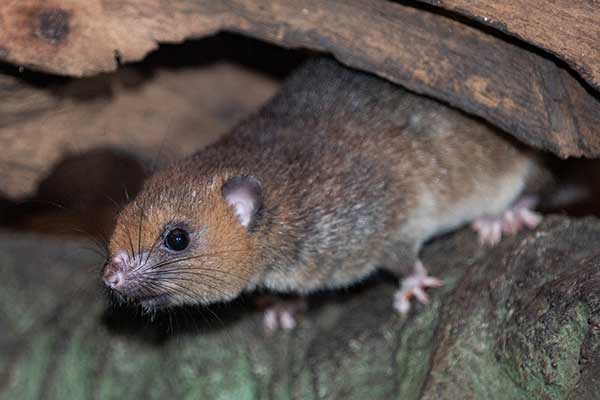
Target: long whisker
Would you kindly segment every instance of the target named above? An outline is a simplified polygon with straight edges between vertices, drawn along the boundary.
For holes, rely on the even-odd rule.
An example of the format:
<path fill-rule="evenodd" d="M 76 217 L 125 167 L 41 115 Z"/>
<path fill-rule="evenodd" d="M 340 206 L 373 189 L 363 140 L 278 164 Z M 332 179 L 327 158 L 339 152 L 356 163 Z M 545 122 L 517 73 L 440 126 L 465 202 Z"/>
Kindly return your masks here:
<path fill-rule="evenodd" d="M 132 240 L 131 233 L 128 226 L 125 226 L 125 228 L 127 235 L 128 240 L 131 252 L 131 259 L 135 259 L 135 251 Z"/>
<path fill-rule="evenodd" d="M 192 295 L 195 295 L 190 289 L 177 282 L 174 279 L 169 278 L 165 279 L 158 280 L 154 279 L 144 279 L 139 282 L 147 284 L 154 286 L 155 288 L 159 288 L 163 291 L 172 291 L 183 295 L 192 303 L 198 303 L 198 299 Z M 217 291 L 226 297 L 226 294 L 215 287 L 204 282 L 187 279 L 183 279 L 183 281 L 188 281 L 202 285 L 209 289 Z"/>
<path fill-rule="evenodd" d="M 181 289 L 172 287 L 160 282 L 153 281 L 151 282 L 147 282 L 151 285 L 160 290 L 170 290 L 183 296 L 189 299 L 191 304 L 197 303 L 197 299 L 189 295 L 190 291 L 186 288 L 180 285 L 178 285 Z M 201 308 L 204 310 L 208 310 L 221 324 L 225 324 L 223 322 L 213 310 L 206 306 Z M 201 314 L 205 320 L 205 322 L 210 323 L 206 319 L 202 313 Z M 175 283 L 174 281 L 169 283 Z"/>
<path fill-rule="evenodd" d="M 140 287 L 147 287 L 145 288 L 151 287 L 160 292 L 173 292 L 184 295 L 193 303 L 196 303 L 197 301 L 190 293 L 189 295 L 190 290 L 184 287 L 178 286 L 180 287 L 172 287 L 171 285 L 167 285 L 164 281 L 160 281 L 155 279 L 143 279 L 139 281 Z M 156 292 L 148 292 L 149 295 L 156 294 Z"/>
<path fill-rule="evenodd" d="M 154 287 L 153 283 L 147 280 L 140 279 L 138 282 L 138 286 L 134 292 L 127 295 L 126 298 L 129 302 L 134 302 L 136 297 L 149 297 L 155 294 L 149 286 Z"/>
<path fill-rule="evenodd" d="M 204 281 L 200 281 L 192 279 L 180 277 L 163 277 L 159 282 L 164 283 L 173 284 L 180 287 L 193 293 L 193 292 L 181 284 L 176 281 L 190 282 L 205 286 L 206 287 L 219 293 L 225 297 L 227 297 L 226 293 L 214 286 Z"/>
<path fill-rule="evenodd" d="M 142 255 L 141 250 L 141 236 L 143 220 L 144 213 L 145 207 L 145 197 L 142 201 L 142 202 L 143 203 L 138 206 L 140 209 L 140 213 L 138 225 L 138 255 L 140 258 L 139 263 L 142 264 L 141 259 Z"/>
<path fill-rule="evenodd" d="M 115 209 L 115 210 L 119 211 L 122 207 L 120 204 L 111 197 L 105 193 L 103 193 L 103 196 L 107 198 L 113 205 Z"/>
<path fill-rule="evenodd" d="M 124 192 L 126 199 L 126 200 L 128 203 L 132 200 L 130 200 L 130 196 L 128 192 L 127 187 L 124 183 L 122 186 L 123 186 Z"/>
<path fill-rule="evenodd" d="M 168 265 L 175 263 L 189 260 L 198 258 L 209 257 L 220 254 L 225 254 L 237 252 L 242 252 L 247 250 L 243 249 L 233 249 L 235 250 L 220 251 L 208 253 L 205 253 L 197 255 L 166 260 L 158 263 L 148 268 L 147 271 L 149 271 Z"/>
<path fill-rule="evenodd" d="M 157 245 L 161 238 L 160 234 L 159 236 L 158 234 L 152 245 L 143 263 L 140 264 L 143 266 L 145 266 Z"/>
<path fill-rule="evenodd" d="M 79 234 L 84 233 L 84 237 L 104 252 L 108 250 L 108 246 L 100 239 L 96 237 L 87 234 L 82 231 L 73 230 L 73 231 L 78 233 Z"/>
<path fill-rule="evenodd" d="M 217 319 L 222 326 L 224 326 L 225 325 L 221 318 L 208 306 L 205 306 L 200 309 L 202 310 L 207 310 L 211 315 Z M 207 317 L 203 317 L 206 322 L 206 323 L 210 325 L 210 322 L 205 318 Z"/>
<path fill-rule="evenodd" d="M 192 304 L 198 303 L 198 299 L 194 297 L 192 292 L 184 286 L 175 282 L 169 282 L 168 285 L 162 282 L 151 280 L 145 282 L 146 284 L 151 286 L 160 291 L 164 291 L 168 292 L 170 291 L 180 295 L 186 298 Z"/>
<path fill-rule="evenodd" d="M 104 259 L 108 258 L 107 257 L 107 254 L 97 248 L 89 246 L 81 246 L 81 248 L 85 250 L 90 251 L 98 255 Z"/>
<path fill-rule="evenodd" d="M 229 283 L 225 280 L 208 274 L 204 274 L 196 272 L 177 271 L 173 272 L 169 271 L 157 271 L 147 275 L 153 279 L 173 279 L 173 277 L 180 277 L 181 275 L 188 276 L 196 276 L 204 278 L 208 278 L 224 283 Z"/>
<path fill-rule="evenodd" d="M 156 247 L 156 246 L 160 241 L 161 237 L 159 233 L 156 237 L 146 257 L 142 263 L 141 256 L 141 247 L 140 250 L 140 261 L 137 267 L 132 270 L 132 272 L 135 272 L 140 269 L 144 267 L 147 263 Z M 168 222 L 168 224 L 173 223 L 173 218 L 172 220 Z M 140 228 L 141 226 L 141 221 L 140 223 Z"/>
<path fill-rule="evenodd" d="M 164 270 L 153 271 L 148 275 L 155 275 L 159 276 L 166 273 L 178 273 L 191 275 L 195 274 L 201 276 L 213 276 L 211 275 L 205 274 L 199 271 L 209 272 L 213 272 L 237 279 L 242 282 L 246 282 L 246 279 L 231 273 L 230 272 L 217 269 L 198 267 L 191 268 L 189 267 L 182 268 L 171 268 Z"/>
<path fill-rule="evenodd" d="M 166 309 L 168 318 L 169 324 L 168 328 L 167 333 L 172 334 L 174 333 L 174 328 L 172 316 L 172 312 L 170 308 L 168 308 Z"/>
<path fill-rule="evenodd" d="M 108 287 L 104 286 L 104 290 L 107 295 L 107 297 L 110 301 L 111 305 L 120 305 L 124 303 L 125 303 L 126 299 L 122 294 L 118 292 L 113 290 L 109 290 Z"/>
<path fill-rule="evenodd" d="M 70 228 L 71 231 L 80 234 L 93 240 L 102 240 L 104 244 L 109 244 L 106 240 L 106 238 L 100 231 L 96 232 L 92 232 L 80 226 L 76 227 Z"/>
<path fill-rule="evenodd" d="M 156 247 L 156 246 L 159 242 L 161 238 L 161 234 L 157 235 L 155 240 L 152 245 L 145 260 L 144 259 L 143 265 L 145 265 L 148 261 L 152 253 Z M 174 220 L 175 219 L 171 219 L 167 224 L 172 224 Z"/>
<path fill-rule="evenodd" d="M 92 236 L 86 236 L 87 238 L 93 242 L 100 248 L 101 248 L 103 252 L 108 253 L 109 244 L 102 238 L 100 238 Z M 106 253 L 105 256 L 107 255 Z"/>
<path fill-rule="evenodd" d="M 52 201 L 48 200 L 36 199 L 29 199 L 31 200 L 26 200 L 15 203 L 14 206 L 18 206 L 16 207 L 22 206 L 31 205 L 29 204 L 35 205 L 39 204 L 47 206 L 47 205 L 58 208 L 62 210 L 66 210 L 72 212 L 76 211 L 71 207 L 68 207 L 59 203 Z"/>

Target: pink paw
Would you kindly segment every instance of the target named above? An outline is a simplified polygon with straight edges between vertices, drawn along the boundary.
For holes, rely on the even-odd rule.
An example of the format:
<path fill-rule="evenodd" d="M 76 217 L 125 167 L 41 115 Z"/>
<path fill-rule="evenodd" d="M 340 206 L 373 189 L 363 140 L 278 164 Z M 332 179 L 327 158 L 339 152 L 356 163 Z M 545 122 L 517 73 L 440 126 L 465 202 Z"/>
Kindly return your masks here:
<path fill-rule="evenodd" d="M 301 300 L 281 302 L 270 306 L 265 309 L 263 316 L 263 325 L 267 333 L 272 333 L 280 329 L 286 331 L 293 330 L 297 325 L 297 316 L 306 310 L 306 300 L 302 299 Z"/>
<path fill-rule="evenodd" d="M 406 314 L 410 309 L 410 302 L 413 297 L 423 304 L 428 304 L 430 300 L 424 289 L 440 287 L 444 284 L 440 279 L 433 277 L 427 275 L 427 272 L 421 261 L 417 261 L 414 268 L 414 272 L 406 278 L 402 280 L 400 289 L 394 294 L 394 308 L 402 314 Z"/>
<path fill-rule="evenodd" d="M 501 215 L 497 216 L 485 216 L 475 219 L 471 226 L 478 234 L 480 243 L 492 246 L 496 245 L 504 235 L 510 235 L 515 234 L 525 227 L 533 229 L 542 221 L 542 216 L 531 210 L 535 206 L 536 200 L 532 197 L 525 197 L 516 203 Z"/>

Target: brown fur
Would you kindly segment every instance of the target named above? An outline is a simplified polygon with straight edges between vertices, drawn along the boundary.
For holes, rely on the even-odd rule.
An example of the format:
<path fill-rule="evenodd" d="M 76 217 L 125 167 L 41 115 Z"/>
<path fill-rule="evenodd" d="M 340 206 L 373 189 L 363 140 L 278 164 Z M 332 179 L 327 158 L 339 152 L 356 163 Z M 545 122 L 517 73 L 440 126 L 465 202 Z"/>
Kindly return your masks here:
<path fill-rule="evenodd" d="M 146 182 L 139 196 L 120 215 L 110 248 L 113 255 L 120 251 L 148 251 L 160 238 L 165 226 L 173 222 L 185 224 L 192 231 L 193 245 L 188 254 L 199 257 L 152 270 L 151 266 L 174 257 L 156 244 L 150 261 L 139 267 L 126 292 L 128 296 L 145 298 L 154 294 L 168 294 L 166 304 L 208 302 L 233 298 L 242 291 L 260 286 L 283 291 L 309 292 L 318 289 L 350 285 L 380 266 L 401 275 L 411 269 L 424 242 L 435 235 L 467 223 L 477 216 L 502 212 L 517 198 L 533 178 L 545 170 L 531 153 L 488 126 L 430 99 L 414 95 L 375 77 L 347 69 L 332 61 L 318 60 L 309 63 L 293 75 L 275 98 L 258 113 L 214 145 L 156 175 Z M 221 187 L 230 177 L 250 174 L 263 183 L 262 206 L 248 230 L 242 227 L 221 194 Z M 174 270 L 160 275 L 152 274 L 166 269 Z"/>

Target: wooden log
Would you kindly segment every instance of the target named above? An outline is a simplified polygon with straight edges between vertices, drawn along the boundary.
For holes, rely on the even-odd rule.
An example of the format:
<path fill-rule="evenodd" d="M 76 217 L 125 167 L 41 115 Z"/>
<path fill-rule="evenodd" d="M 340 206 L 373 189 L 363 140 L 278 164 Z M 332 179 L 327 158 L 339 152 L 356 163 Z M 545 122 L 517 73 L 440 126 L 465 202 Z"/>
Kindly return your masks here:
<path fill-rule="evenodd" d="M 578 0 L 561 0 L 549 2 L 541 0 L 481 1 L 457 0 L 420 0 L 420 1 L 458 13 L 532 44 L 548 52 L 565 61 L 591 85 L 600 90 L 600 4 L 594 1 Z"/>
<path fill-rule="evenodd" d="M 285 0 L 274 2 L 266 0 L 228 1 L 221 2 L 193 0 L 170 2 L 155 0 L 99 1 L 59 1 L 23 0 L 3 5 L 0 9 L 0 55 L 5 60 L 52 72 L 79 76 L 114 70 L 119 62 L 139 60 L 161 42 L 177 42 L 189 38 L 205 36 L 221 30 L 240 32 L 289 47 L 304 47 L 329 51 L 346 64 L 375 73 L 418 92 L 440 99 L 468 112 L 481 117 L 531 145 L 552 151 L 561 156 L 600 156 L 600 104 L 597 93 L 585 87 L 568 71 L 542 56 L 446 17 L 388 1 L 347 0 L 343 1 Z"/>

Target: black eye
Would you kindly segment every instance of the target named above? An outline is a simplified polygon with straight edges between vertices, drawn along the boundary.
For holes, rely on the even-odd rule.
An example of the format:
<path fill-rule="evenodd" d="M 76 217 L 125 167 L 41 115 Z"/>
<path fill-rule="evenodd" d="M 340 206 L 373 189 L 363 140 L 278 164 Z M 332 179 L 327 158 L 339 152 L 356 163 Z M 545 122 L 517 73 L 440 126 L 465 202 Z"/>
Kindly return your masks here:
<path fill-rule="evenodd" d="M 189 241 L 189 237 L 188 233 L 184 229 L 176 228 L 168 232 L 165 238 L 164 242 L 167 248 L 174 251 L 181 251 L 188 247 Z"/>

